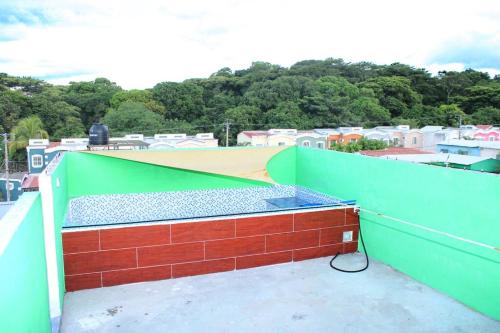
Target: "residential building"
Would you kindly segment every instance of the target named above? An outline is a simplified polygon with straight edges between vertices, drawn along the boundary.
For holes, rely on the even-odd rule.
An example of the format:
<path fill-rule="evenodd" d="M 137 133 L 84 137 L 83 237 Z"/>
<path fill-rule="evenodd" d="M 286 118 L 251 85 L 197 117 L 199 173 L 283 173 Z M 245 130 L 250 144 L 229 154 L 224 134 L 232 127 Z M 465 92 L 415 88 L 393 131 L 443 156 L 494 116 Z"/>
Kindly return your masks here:
<path fill-rule="evenodd" d="M 151 149 L 174 148 L 193 148 L 218 147 L 218 140 L 214 138 L 213 133 L 199 133 L 193 136 L 188 136 L 185 134 L 157 134 L 152 137 L 146 137 L 142 134 L 128 134 L 123 137 L 116 137 L 110 138 L 108 146 L 90 147 L 88 138 L 65 138 L 58 142 L 51 142 L 47 139 L 30 139 L 27 147 L 28 161 L 28 170 L 30 174 L 37 174 L 43 171 L 48 164 L 60 151 L 66 151 L 105 150 L 103 149 L 118 150 L 134 150 Z"/>
<path fill-rule="evenodd" d="M 423 146 L 423 135 L 421 131 L 417 129 L 409 129 L 411 130 L 403 131 L 402 134 L 402 147 L 407 148 L 422 148 Z"/>
<path fill-rule="evenodd" d="M 257 130 L 259 131 L 246 131 L 240 132 L 237 136 L 237 143 L 238 145 L 247 146 L 245 145 L 252 146 L 265 146 L 267 145 L 267 141 L 268 133 L 267 131 Z"/>
<path fill-rule="evenodd" d="M 476 126 L 472 125 L 461 125 L 459 128 L 460 134 L 460 138 L 471 139 L 473 139 L 474 135 L 474 134 L 478 129 Z"/>
<path fill-rule="evenodd" d="M 387 145 L 392 144 L 393 140 L 392 134 L 388 132 L 375 129 L 366 129 L 362 131 L 363 135 L 363 137 L 367 139 L 368 140 L 373 140 L 382 141 L 387 144 Z"/>
<path fill-rule="evenodd" d="M 314 148 L 325 149 L 326 147 L 326 140 L 327 136 L 325 135 L 319 134 L 313 131 L 308 131 L 310 132 L 301 132 L 297 135 L 296 140 L 296 142 L 297 146 L 310 147 Z"/>
<path fill-rule="evenodd" d="M 328 136 L 327 141 L 328 147 L 330 147 L 335 144 L 340 145 L 346 145 L 350 143 L 355 143 L 359 141 L 363 136 L 364 135 L 358 132 L 348 132 L 344 134 L 344 133 L 340 132 L 340 134 L 333 134 Z"/>
<path fill-rule="evenodd" d="M 0 220 L 1 332 L 129 332 L 279 331 L 291 326 L 292 330 L 330 332 L 347 327 L 359 332 L 383 326 L 386 332 L 398 332 L 407 328 L 432 332 L 444 327 L 466 332 L 497 332 L 499 325 L 498 243 L 500 207 L 497 202 L 500 178 L 488 175 L 316 149 L 302 149 L 298 147 L 236 147 L 230 149 L 169 150 L 162 151 L 110 150 L 65 153 L 54 159 L 39 176 L 40 192 L 25 193 Z M 360 280 L 331 269 L 363 271 L 363 292 L 355 294 L 356 302 L 365 306 L 406 310 L 376 313 L 361 321 L 353 306 L 353 290 L 359 287 Z M 255 299 L 260 299 L 259 312 L 249 318 L 247 309 L 255 307 Z M 253 320 L 261 313 L 273 320 Z M 368 253 L 376 254 L 376 260 L 369 261 Z M 252 280 L 252 288 L 244 288 Z"/>
<path fill-rule="evenodd" d="M 500 153 L 500 141 L 468 140 L 451 140 L 438 144 L 436 150 L 437 152 L 446 153 L 451 153 L 465 155 L 488 157 L 494 158 L 498 158 Z"/>
<path fill-rule="evenodd" d="M 267 137 L 267 146 L 291 146 L 296 144 L 296 133 L 294 134 L 289 134 L 275 133 L 277 134 L 272 134 Z"/>
<path fill-rule="evenodd" d="M 203 148 L 218 147 L 218 139 L 214 138 L 213 133 L 199 133 L 193 136 L 189 136 L 183 133 L 179 133 L 175 134 L 155 134 L 154 137 L 145 138 L 145 142 L 149 144 L 149 149 L 162 149 L 185 148 Z"/>
<path fill-rule="evenodd" d="M 23 193 L 25 192 L 29 192 L 38 191 L 39 189 L 38 174 L 28 174 L 27 176 L 26 174 L 22 180 L 22 184 L 21 185 Z"/>
<path fill-rule="evenodd" d="M 295 129 L 271 129 L 267 131 L 260 130 L 256 131 L 244 131 L 239 133 L 237 137 L 237 145 L 262 146 L 288 146 L 295 145 L 295 142 L 298 131 Z"/>
<path fill-rule="evenodd" d="M 7 190 L 9 191 L 10 198 L 9 196 L 10 201 L 14 201 L 18 199 L 21 195 L 23 191 L 21 185 L 23 174 L 9 174 L 9 185 L 7 189 L 7 180 L 5 174 L 0 180 L 0 189 L 1 201 L 7 201 Z"/>
<path fill-rule="evenodd" d="M 373 129 L 373 130 L 385 132 L 389 134 L 392 145 L 396 147 L 402 147 L 404 142 L 404 132 L 411 130 L 409 125 L 398 125 L 396 126 L 378 126 L 374 128 Z"/>
<path fill-rule="evenodd" d="M 422 148 L 429 151 L 435 151 L 437 144 L 445 141 L 455 139 L 459 139 L 460 134 L 458 129 L 454 128 L 445 128 L 442 126 L 426 126 L 420 129 L 422 133 Z"/>
<path fill-rule="evenodd" d="M 473 138 L 476 140 L 491 141 L 500 141 L 500 129 L 497 127 L 495 128 L 491 126 L 487 125 L 482 128 L 480 128 L 473 134 Z M 481 126 L 482 125 L 477 125 L 477 127 Z"/>
<path fill-rule="evenodd" d="M 29 139 L 29 145 L 25 148 L 27 149 L 28 165 L 28 172 L 31 174 L 37 174 L 43 171 L 53 158 L 61 151 L 78 151 L 87 150 L 88 142 L 88 138 L 70 138 L 66 139 L 62 139 L 61 142 L 51 142 L 47 139 Z"/>

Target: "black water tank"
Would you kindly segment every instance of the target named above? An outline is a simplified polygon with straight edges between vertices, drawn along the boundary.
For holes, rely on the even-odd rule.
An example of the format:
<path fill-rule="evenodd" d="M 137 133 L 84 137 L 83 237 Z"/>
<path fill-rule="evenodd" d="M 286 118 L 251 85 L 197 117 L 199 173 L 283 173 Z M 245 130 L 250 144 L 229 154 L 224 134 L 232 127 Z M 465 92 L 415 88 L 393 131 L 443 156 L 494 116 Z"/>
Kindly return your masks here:
<path fill-rule="evenodd" d="M 102 124 L 98 123 L 94 123 L 91 127 L 89 131 L 89 145 L 108 145 L 109 141 L 109 134 L 108 127 Z"/>

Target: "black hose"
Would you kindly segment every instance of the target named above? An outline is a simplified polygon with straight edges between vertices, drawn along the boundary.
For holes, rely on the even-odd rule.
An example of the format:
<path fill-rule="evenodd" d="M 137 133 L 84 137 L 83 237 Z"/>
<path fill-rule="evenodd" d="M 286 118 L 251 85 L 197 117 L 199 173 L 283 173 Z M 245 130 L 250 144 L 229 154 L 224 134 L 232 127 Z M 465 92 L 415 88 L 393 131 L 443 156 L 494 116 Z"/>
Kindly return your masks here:
<path fill-rule="evenodd" d="M 366 260 L 366 264 L 364 268 L 357 270 L 347 270 L 338 268 L 333 265 L 333 261 L 337 258 L 340 253 L 339 251 L 333 258 L 332 258 L 330 262 L 330 266 L 331 268 L 341 272 L 348 273 L 356 273 L 361 272 L 365 270 L 369 267 L 369 260 L 367 250 L 365 245 L 363 239 L 361 228 L 361 223 L 359 223 L 359 233 L 361 241 L 364 251 Z"/>

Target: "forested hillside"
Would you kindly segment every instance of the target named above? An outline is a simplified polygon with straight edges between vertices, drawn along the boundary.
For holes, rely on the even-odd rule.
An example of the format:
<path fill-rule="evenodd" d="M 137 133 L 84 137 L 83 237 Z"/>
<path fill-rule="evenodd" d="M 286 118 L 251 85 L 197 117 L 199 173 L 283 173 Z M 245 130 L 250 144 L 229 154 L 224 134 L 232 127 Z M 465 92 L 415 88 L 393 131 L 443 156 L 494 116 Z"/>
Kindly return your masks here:
<path fill-rule="evenodd" d="M 397 124 L 409 124 L 413 127 L 436 124 L 457 126 L 461 115 L 464 123 L 500 124 L 500 77 L 491 78 L 487 73 L 470 70 L 459 72 L 442 72 L 436 77 L 424 70 L 398 63 L 390 65 L 377 65 L 370 63 L 348 63 L 340 59 L 300 61 L 289 68 L 258 61 L 247 69 L 233 71 L 225 67 L 207 78 L 189 79 L 183 82 L 161 82 L 148 90 L 125 90 L 106 78 L 98 78 L 91 82 L 74 82 L 64 86 L 55 86 L 36 79 L 0 74 L 0 131 L 17 133 L 18 138 L 36 133 L 40 136 L 49 136 L 51 140 L 73 136 L 84 136 L 93 122 L 99 120 L 109 126 L 113 137 L 127 133 L 141 133 L 148 135 L 160 132 L 214 132 L 219 138 L 223 132 L 223 122 L 227 119 L 232 121 L 231 133 L 233 141 L 237 132 L 246 129 L 260 129 L 287 127 L 300 129 L 354 125 L 371 126 Z M 17 146 L 23 147 L 24 141 Z"/>

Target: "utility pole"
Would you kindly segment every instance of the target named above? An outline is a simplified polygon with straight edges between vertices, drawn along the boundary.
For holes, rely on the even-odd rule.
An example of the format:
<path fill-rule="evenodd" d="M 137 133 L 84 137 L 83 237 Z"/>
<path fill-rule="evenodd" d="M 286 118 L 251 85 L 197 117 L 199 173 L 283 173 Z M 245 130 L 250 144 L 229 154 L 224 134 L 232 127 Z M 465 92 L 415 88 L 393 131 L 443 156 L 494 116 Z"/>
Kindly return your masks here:
<path fill-rule="evenodd" d="M 10 203 L 10 184 L 9 179 L 10 181 L 9 170 L 9 166 L 8 147 L 8 135 L 7 133 L 3 133 L 4 141 L 4 150 L 5 162 L 6 182 L 6 201 Z"/>
<path fill-rule="evenodd" d="M 224 123 L 224 124 L 226 131 L 226 147 L 228 147 L 229 135 L 229 130 L 231 123 L 232 122 L 228 119 L 226 119 Z"/>
<path fill-rule="evenodd" d="M 461 134 L 462 128 L 461 130 L 462 122 L 462 116 L 460 115 L 458 116 L 459 120 L 459 139 L 461 139 Z"/>

